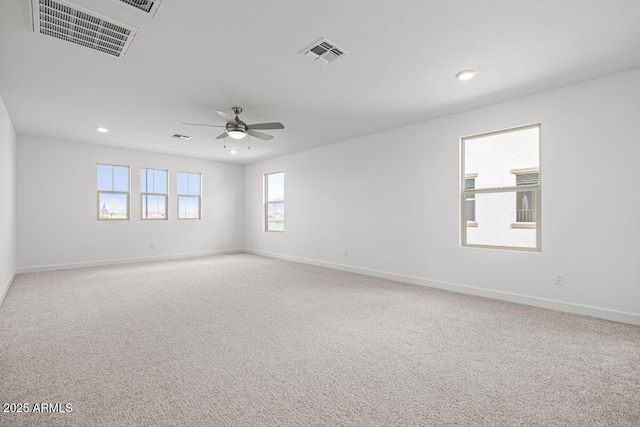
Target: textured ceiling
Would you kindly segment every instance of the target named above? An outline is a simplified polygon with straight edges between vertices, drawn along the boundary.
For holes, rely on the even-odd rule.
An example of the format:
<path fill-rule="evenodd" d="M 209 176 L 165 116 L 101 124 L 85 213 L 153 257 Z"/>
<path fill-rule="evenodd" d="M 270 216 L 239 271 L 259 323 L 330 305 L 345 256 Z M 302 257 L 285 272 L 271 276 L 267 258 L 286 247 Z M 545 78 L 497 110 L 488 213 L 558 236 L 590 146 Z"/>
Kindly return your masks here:
<path fill-rule="evenodd" d="M 243 164 L 350 139 L 626 70 L 640 67 L 640 0 L 486 0 L 322 1 L 277 0 L 259 1 L 163 0 L 154 19 L 115 0 L 76 0 L 72 3 L 139 29 L 126 57 L 121 60 L 31 31 L 30 0 L 1 0 L 0 5 L 0 91 L 17 133 L 199 157 Z M 246 150 L 247 139 L 227 144 L 240 152 L 231 156 L 220 141 L 213 141 L 221 129 L 188 127 L 180 122 L 224 124 L 214 111 L 237 106 L 245 108 L 241 118 L 248 123 L 282 121 L 287 129 L 266 132 L 276 136 L 272 141 L 251 140 L 251 150 Z M 297 53 L 323 36 L 351 52 L 346 57 L 324 67 Z M 458 82 L 453 75 L 466 68 L 478 69 L 475 80 Z M 189 142 L 170 138 L 174 132 L 194 136 Z M 94 129 L 102 125 L 112 130 L 100 135 Z"/>

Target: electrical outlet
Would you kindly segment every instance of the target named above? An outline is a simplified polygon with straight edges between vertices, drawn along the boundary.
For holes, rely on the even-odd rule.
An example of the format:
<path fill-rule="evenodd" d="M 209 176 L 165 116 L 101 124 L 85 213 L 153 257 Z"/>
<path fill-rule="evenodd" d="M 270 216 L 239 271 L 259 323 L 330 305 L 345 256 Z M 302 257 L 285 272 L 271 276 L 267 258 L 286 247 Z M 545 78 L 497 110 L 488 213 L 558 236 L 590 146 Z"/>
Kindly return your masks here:
<path fill-rule="evenodd" d="M 11 268 L 12 266 L 12 259 L 10 258 L 8 258 L 8 267 Z"/>
<path fill-rule="evenodd" d="M 565 274 L 563 273 L 555 273 L 554 276 L 554 284 L 557 285 L 564 285 L 565 283 Z"/>
<path fill-rule="evenodd" d="M 149 246 L 149 247 L 151 250 L 155 249 L 155 245 L 154 243 L 150 243 Z"/>
<path fill-rule="evenodd" d="M 348 256 L 348 251 L 347 249 L 343 249 L 343 256 L 346 257 Z"/>

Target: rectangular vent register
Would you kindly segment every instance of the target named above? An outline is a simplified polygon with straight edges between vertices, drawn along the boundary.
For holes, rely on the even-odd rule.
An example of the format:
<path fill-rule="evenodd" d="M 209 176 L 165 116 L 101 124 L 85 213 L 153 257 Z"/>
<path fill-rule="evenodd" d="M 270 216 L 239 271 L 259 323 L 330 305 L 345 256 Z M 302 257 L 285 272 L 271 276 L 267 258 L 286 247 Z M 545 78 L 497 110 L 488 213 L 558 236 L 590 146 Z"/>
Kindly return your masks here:
<path fill-rule="evenodd" d="M 154 16 L 162 0 L 117 0 L 120 2 L 130 6 L 148 14 Z"/>
<path fill-rule="evenodd" d="M 322 38 L 316 42 L 301 51 L 300 53 L 322 65 L 326 65 L 333 62 L 347 54 L 348 52 L 325 38 Z"/>
<path fill-rule="evenodd" d="M 50 0 L 32 0 L 33 32 L 46 35 L 106 54 L 120 59 L 124 57 L 137 31 L 133 28 L 60 0 L 56 1 Z"/>

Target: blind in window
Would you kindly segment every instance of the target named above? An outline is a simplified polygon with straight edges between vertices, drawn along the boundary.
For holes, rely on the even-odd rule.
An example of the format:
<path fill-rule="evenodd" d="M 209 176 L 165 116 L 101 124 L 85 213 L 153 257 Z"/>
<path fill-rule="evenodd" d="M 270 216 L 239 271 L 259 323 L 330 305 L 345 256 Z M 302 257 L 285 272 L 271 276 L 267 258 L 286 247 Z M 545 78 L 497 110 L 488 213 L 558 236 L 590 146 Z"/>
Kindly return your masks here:
<path fill-rule="evenodd" d="M 534 173 L 516 174 L 516 184 L 517 186 L 526 185 L 534 185 L 538 184 L 539 178 L 539 173 Z"/>
<path fill-rule="evenodd" d="M 472 189 L 476 188 L 475 187 L 475 178 L 466 178 L 465 181 L 465 190 Z"/>

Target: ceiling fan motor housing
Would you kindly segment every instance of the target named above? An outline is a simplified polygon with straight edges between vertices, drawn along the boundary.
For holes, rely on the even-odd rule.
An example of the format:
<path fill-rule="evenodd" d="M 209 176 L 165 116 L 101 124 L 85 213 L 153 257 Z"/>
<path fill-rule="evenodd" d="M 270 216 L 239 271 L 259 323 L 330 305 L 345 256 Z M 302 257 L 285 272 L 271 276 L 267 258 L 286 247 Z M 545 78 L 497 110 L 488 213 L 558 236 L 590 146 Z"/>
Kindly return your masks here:
<path fill-rule="evenodd" d="M 227 123 L 226 126 L 227 133 L 229 131 L 237 131 L 246 132 L 247 130 L 246 125 L 243 123 L 234 124 L 230 123 Z"/>

